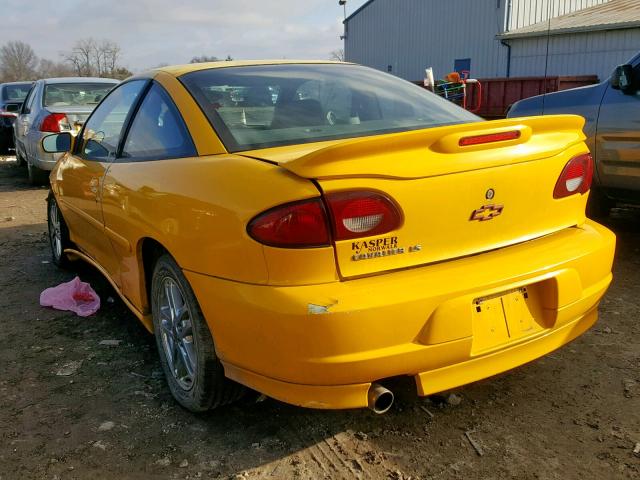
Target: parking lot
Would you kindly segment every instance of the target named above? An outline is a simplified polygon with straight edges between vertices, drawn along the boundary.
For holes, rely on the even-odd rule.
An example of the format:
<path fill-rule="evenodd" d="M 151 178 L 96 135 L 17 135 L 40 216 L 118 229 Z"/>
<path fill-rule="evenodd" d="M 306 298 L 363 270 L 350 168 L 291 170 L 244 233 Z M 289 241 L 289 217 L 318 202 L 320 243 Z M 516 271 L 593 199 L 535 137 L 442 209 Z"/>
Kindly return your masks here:
<path fill-rule="evenodd" d="M 396 384 L 397 402 L 389 413 L 379 417 L 368 411 L 317 411 L 298 408 L 253 395 L 232 406 L 201 415 L 190 414 L 174 402 L 164 382 L 153 340 L 97 272 L 79 262 L 73 271 L 60 271 L 51 262 L 46 233 L 45 188 L 28 187 L 25 174 L 8 158 L 0 161 L 0 274 L 4 308 L 0 333 L 0 473 L 0 479 L 147 478 L 153 474 L 160 478 L 376 478 L 404 479 L 471 478 L 523 479 L 640 478 L 640 214 L 630 209 L 616 209 L 606 223 L 619 237 L 613 284 L 600 308 L 600 320 L 591 331 L 563 349 L 519 369 L 457 390 L 453 396 L 417 398 L 411 378 Z M 77 276 L 91 283 L 103 300 L 99 313 L 87 318 L 39 307 L 38 298 L 41 290 Z"/>

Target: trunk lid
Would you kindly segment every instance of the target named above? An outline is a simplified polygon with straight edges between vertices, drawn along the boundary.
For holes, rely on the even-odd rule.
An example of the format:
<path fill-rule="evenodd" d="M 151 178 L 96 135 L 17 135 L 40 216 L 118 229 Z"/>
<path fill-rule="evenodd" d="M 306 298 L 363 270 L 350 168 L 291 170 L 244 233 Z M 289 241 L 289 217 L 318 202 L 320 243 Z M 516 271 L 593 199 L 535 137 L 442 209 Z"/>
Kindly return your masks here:
<path fill-rule="evenodd" d="M 403 211 L 402 227 L 385 235 L 335 242 L 336 257 L 341 276 L 352 277 L 447 260 L 475 254 L 530 240 L 584 222 L 586 195 L 575 194 L 561 199 L 553 199 L 554 187 L 566 163 L 575 156 L 587 152 L 582 131 L 584 121 L 581 117 L 569 115 L 525 118 L 457 125 L 380 136 L 329 142 L 293 148 L 283 147 L 251 152 L 247 155 L 274 162 L 299 176 L 316 180 L 323 193 L 345 190 L 364 189 L 380 191 L 394 199 Z M 518 131 L 518 138 L 476 145 L 460 146 L 460 139 Z"/>
<path fill-rule="evenodd" d="M 55 106 L 47 107 L 47 111 L 51 113 L 60 113 L 65 114 L 73 131 L 79 131 L 82 126 L 92 112 L 94 107 L 69 107 Z"/>

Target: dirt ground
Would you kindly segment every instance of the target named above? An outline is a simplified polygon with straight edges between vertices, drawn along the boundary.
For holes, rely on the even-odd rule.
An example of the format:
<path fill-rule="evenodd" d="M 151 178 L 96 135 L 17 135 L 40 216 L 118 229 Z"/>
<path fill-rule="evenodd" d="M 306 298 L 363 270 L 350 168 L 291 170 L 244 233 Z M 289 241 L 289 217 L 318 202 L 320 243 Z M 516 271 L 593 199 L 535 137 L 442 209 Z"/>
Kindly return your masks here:
<path fill-rule="evenodd" d="M 0 480 L 26 479 L 175 478 L 270 478 L 331 479 L 354 478 L 423 479 L 583 479 L 640 478 L 640 212 L 618 208 L 606 223 L 617 233 L 619 242 L 613 284 L 601 306 L 599 323 L 583 337 L 554 353 L 514 371 L 457 390 L 454 397 L 417 398 L 411 378 L 393 385 L 398 400 L 390 413 L 379 417 L 367 410 L 343 411 L 316 411 L 293 407 L 270 399 L 258 403 L 253 395 L 238 404 L 202 415 L 191 414 L 174 403 L 164 382 L 153 340 L 97 272 L 79 262 L 73 271 L 60 271 L 51 262 L 46 236 L 45 188 L 30 188 L 14 161 L 0 160 L 0 275 L 2 312 L 0 322 Z M 92 284 L 104 302 L 99 313 L 87 319 L 38 306 L 40 291 L 77 276 Z M 100 345 L 102 340 L 119 340 L 119 345 Z"/>

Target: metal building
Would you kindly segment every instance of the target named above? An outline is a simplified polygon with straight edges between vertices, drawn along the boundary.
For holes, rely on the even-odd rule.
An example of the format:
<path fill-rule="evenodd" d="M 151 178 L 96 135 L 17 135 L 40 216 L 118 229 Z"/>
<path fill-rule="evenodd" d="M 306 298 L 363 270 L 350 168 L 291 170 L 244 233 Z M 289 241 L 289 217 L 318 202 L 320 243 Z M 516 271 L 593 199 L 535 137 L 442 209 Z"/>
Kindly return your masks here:
<path fill-rule="evenodd" d="M 606 78 L 614 67 L 628 59 L 640 48 L 640 0 L 370 0 L 345 20 L 345 60 L 364 64 L 410 80 L 422 80 L 425 67 L 432 66 L 437 77 L 454 70 L 469 70 L 472 76 L 479 78 L 514 76 L 542 76 L 547 69 L 547 75 L 597 75 L 602 79 Z"/>

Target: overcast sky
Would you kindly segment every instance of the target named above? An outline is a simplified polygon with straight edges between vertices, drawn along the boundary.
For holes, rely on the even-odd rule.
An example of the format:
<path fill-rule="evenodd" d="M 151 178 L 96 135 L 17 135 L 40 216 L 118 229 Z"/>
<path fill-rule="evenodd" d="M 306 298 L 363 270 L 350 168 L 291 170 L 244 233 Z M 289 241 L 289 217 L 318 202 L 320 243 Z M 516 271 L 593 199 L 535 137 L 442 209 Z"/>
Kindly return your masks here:
<path fill-rule="evenodd" d="M 223 58 L 229 55 L 236 59 L 293 58 L 300 59 L 327 59 L 331 51 L 342 47 L 341 34 L 343 13 L 336 0 L 123 0 L 56 0 L 0 0 L 0 17 L 2 21 L 2 35 L 0 43 L 10 40 L 20 40 L 30 44 L 39 57 L 60 60 L 63 52 L 71 49 L 75 40 L 88 37 L 116 41 L 122 48 L 124 65 L 134 72 L 164 64 L 187 63 L 193 56 L 212 55 Z M 363 4 L 366 0 L 347 0 L 348 14 Z"/>

